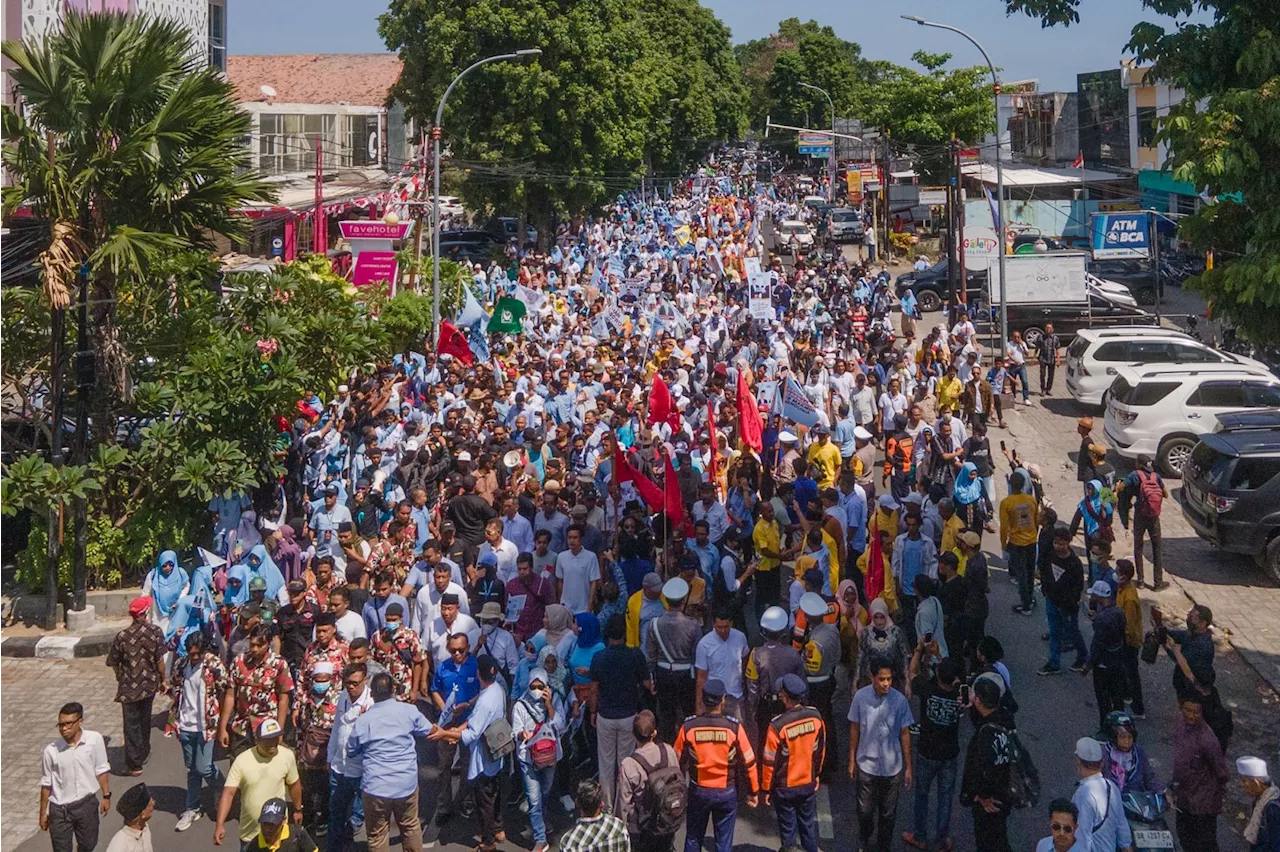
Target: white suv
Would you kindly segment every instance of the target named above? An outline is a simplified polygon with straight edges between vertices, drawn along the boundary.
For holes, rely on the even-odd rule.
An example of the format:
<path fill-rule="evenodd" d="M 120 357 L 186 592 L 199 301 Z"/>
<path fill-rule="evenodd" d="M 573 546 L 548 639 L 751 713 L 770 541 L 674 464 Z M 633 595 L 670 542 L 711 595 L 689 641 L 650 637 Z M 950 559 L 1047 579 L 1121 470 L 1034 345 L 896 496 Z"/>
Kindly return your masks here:
<path fill-rule="evenodd" d="M 1280 406 L 1280 378 L 1227 364 L 1205 364 L 1190 366 L 1167 364 L 1137 367 L 1117 366 L 1105 413 L 1105 435 L 1120 455 L 1130 458 L 1146 455 L 1152 458 L 1166 477 L 1179 478 L 1183 464 L 1202 434 L 1213 431 L 1217 423 L 1216 415 L 1230 410 Z"/>
<path fill-rule="evenodd" d="M 1121 365 L 1141 366 L 1163 364 L 1192 368 L 1200 364 L 1223 364 L 1254 372 L 1269 373 L 1266 365 L 1253 359 L 1216 350 L 1179 331 L 1150 326 L 1113 326 L 1102 328 L 1080 330 L 1066 351 L 1066 384 L 1071 397 L 1085 405 L 1106 407 L 1106 394 Z"/>

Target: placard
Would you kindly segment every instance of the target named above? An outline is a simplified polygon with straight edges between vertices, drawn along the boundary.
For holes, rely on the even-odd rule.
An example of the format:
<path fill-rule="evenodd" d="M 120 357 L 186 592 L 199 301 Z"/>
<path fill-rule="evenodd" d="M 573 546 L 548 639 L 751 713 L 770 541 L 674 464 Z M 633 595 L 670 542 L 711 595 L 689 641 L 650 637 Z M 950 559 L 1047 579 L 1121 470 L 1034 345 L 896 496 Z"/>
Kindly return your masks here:
<path fill-rule="evenodd" d="M 749 311 L 752 318 L 761 321 L 771 321 L 775 316 L 771 298 L 772 280 L 771 275 L 761 273 L 750 277 L 748 282 L 749 294 Z"/>
<path fill-rule="evenodd" d="M 394 293 L 394 284 L 397 280 L 398 266 L 396 259 L 396 253 L 392 251 L 366 251 L 360 253 L 356 258 L 352 279 L 354 286 L 358 288 L 377 285 L 381 282 L 387 282 Z"/>

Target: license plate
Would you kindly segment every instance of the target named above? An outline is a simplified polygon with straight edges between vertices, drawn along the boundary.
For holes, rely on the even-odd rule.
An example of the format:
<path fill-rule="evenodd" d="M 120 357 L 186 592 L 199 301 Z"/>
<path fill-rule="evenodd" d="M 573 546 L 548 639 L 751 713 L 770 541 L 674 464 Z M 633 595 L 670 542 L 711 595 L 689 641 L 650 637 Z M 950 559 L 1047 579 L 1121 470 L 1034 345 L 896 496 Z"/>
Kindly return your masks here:
<path fill-rule="evenodd" d="M 1133 834 L 1135 846 L 1139 849 L 1175 849 L 1172 831 L 1164 830 L 1134 830 Z"/>

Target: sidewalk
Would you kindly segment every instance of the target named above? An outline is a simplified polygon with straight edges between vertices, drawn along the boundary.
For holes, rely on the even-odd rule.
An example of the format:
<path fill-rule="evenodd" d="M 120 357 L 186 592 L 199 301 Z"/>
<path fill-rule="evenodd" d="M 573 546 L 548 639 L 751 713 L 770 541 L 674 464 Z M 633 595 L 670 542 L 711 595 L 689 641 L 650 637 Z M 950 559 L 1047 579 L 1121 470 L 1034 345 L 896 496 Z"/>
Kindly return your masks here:
<path fill-rule="evenodd" d="M 130 619 L 99 619 L 90 630 L 73 634 L 62 627 L 55 631 L 45 631 L 40 628 L 14 625 L 0 629 L 0 657 L 66 659 L 105 656 L 116 634 L 130 624 Z"/>

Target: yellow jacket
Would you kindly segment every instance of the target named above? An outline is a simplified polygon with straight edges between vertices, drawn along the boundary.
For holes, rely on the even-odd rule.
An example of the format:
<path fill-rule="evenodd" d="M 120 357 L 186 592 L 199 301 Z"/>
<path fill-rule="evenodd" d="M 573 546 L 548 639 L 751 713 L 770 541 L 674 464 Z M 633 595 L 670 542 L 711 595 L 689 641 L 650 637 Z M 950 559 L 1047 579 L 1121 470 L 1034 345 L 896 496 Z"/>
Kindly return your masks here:
<path fill-rule="evenodd" d="M 628 600 L 626 618 L 626 643 L 629 647 L 640 648 L 641 615 L 643 603 L 643 590 L 633 593 Z M 665 598 L 661 598 L 664 608 L 669 608 Z"/>
<path fill-rule="evenodd" d="M 1007 548 L 1010 544 L 1024 546 L 1036 544 L 1038 540 L 1039 525 L 1038 506 L 1033 496 L 1023 494 L 1013 494 L 1003 499 L 999 506 L 1000 526 L 1000 536 L 1002 548 Z"/>

